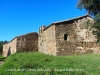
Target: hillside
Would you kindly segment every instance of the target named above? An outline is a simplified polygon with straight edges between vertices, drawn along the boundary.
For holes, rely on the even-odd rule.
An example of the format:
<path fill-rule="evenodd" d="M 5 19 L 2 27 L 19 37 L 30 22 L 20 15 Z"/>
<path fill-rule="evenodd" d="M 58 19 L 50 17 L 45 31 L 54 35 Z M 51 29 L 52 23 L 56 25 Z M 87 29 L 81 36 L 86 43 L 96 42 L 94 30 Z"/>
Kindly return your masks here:
<path fill-rule="evenodd" d="M 6 59 L 3 65 L 1 66 L 0 67 L 0 75 L 99 75 L 100 73 L 100 55 L 87 54 L 85 55 L 77 55 L 61 56 L 52 56 L 44 54 L 37 52 L 33 53 L 29 53 L 23 52 L 25 53 L 18 53 L 11 55 L 8 57 Z"/>

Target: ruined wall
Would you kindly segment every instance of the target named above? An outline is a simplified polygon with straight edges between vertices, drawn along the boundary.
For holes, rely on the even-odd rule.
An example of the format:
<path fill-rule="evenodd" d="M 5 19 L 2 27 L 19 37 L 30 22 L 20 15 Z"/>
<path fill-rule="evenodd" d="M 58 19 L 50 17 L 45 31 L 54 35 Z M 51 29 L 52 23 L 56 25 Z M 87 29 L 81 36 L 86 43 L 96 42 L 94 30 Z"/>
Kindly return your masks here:
<path fill-rule="evenodd" d="M 8 43 L 3 45 L 3 51 L 2 55 L 6 57 L 10 55 L 11 54 L 17 53 L 16 52 L 16 50 L 17 38 L 14 39 Z"/>
<path fill-rule="evenodd" d="M 17 52 L 25 52 L 23 51 L 27 52 L 32 51 L 37 51 L 38 49 L 38 34 L 34 32 L 32 33 L 30 33 L 17 37 Z"/>
<path fill-rule="evenodd" d="M 83 18 L 78 20 L 70 21 L 65 23 L 61 23 L 57 25 L 56 26 L 56 40 L 57 46 L 56 44 L 57 50 L 57 55 L 63 55 L 78 54 L 82 54 L 93 53 L 93 49 L 97 39 L 95 37 L 92 33 L 92 31 L 88 28 L 90 27 L 86 28 L 82 27 L 84 26 L 83 23 L 86 23 L 84 22 L 88 20 L 86 19 L 91 20 L 91 18 L 87 17 L 85 18 Z M 64 40 L 64 36 L 65 34 L 69 35 L 67 36 L 67 40 Z"/>
<path fill-rule="evenodd" d="M 17 52 L 23 52 L 36 51 L 38 50 L 38 34 L 34 32 L 30 33 L 16 37 L 8 43 L 3 45 L 3 56 L 7 57 L 8 56 L 11 54 L 13 54 Z"/>
<path fill-rule="evenodd" d="M 38 47 L 39 47 L 39 52 L 41 52 L 46 54 L 50 54 L 50 55 L 56 55 L 56 39 L 55 39 L 55 25 L 53 25 L 46 30 L 44 30 L 45 29 L 45 27 L 44 28 L 42 27 L 40 28 L 40 30 L 39 30 L 40 32 L 39 32 L 39 40 L 38 41 L 39 44 L 38 44 Z M 44 31 L 43 30 L 44 30 Z"/>

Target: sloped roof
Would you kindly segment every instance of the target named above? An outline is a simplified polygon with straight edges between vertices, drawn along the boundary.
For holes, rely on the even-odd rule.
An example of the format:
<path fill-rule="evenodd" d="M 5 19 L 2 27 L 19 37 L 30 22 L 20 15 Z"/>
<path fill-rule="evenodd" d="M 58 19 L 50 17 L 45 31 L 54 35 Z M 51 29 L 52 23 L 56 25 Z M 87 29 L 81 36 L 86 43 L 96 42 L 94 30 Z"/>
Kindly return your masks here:
<path fill-rule="evenodd" d="M 77 20 L 87 17 L 93 18 L 92 17 L 88 15 L 83 15 L 85 16 L 81 16 L 74 18 L 66 20 L 58 21 L 59 22 L 54 22 L 50 25 L 45 28 L 44 31 L 53 25 L 57 25 L 63 23 L 68 23 L 68 22 Z"/>
<path fill-rule="evenodd" d="M 85 16 L 80 16 L 75 18 L 67 19 L 69 20 L 64 20 L 56 22 L 51 23 L 53 24 L 56 24 L 66 22 L 73 20 L 77 20 L 85 17 L 91 17 L 92 19 L 92 17 L 88 15 L 83 15 Z"/>

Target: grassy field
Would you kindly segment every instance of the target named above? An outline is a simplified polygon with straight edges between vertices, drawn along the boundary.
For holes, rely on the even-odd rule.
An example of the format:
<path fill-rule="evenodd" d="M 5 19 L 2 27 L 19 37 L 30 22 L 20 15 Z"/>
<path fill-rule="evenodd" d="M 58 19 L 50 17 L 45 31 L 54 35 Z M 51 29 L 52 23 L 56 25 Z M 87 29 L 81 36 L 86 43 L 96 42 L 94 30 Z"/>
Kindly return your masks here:
<path fill-rule="evenodd" d="M 0 61 L 4 61 L 5 59 L 5 57 L 1 55 L 0 56 Z"/>
<path fill-rule="evenodd" d="M 0 54 L 0 58 L 3 58 L 2 54 L 1 56 Z"/>
<path fill-rule="evenodd" d="M 100 75 L 100 55 L 86 54 L 88 55 L 77 55 L 61 56 L 53 56 L 47 55 L 37 52 L 33 53 L 20 53 L 11 55 L 8 57 L 6 59 L 3 65 L 1 66 L 0 67 L 0 75 Z"/>

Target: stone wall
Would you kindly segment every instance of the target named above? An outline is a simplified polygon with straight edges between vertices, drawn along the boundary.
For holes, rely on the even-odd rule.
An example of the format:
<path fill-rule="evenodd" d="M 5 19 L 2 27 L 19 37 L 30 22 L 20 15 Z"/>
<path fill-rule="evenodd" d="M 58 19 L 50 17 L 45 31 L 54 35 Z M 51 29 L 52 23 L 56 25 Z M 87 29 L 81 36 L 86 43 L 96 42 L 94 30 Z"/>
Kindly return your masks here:
<path fill-rule="evenodd" d="M 94 47 L 94 54 L 96 54 L 100 55 L 100 43 L 96 43 Z"/>
<path fill-rule="evenodd" d="M 46 53 L 44 54 L 56 55 L 56 45 L 55 32 L 55 25 L 52 26 L 46 30 L 44 32 L 43 29 L 45 28 L 41 27 L 39 31 L 40 31 L 39 34 L 38 38 L 39 37 L 38 43 L 40 44 L 38 44 L 39 50 L 39 52 Z"/>
<path fill-rule="evenodd" d="M 92 31 L 93 29 L 91 27 L 93 23 L 93 19 L 92 18 L 88 16 L 83 16 L 85 17 L 81 17 L 66 21 L 57 22 L 53 23 L 49 26 L 48 27 L 42 26 L 39 30 L 39 36 L 38 36 L 39 38 L 38 43 L 39 51 L 46 54 L 55 55 L 64 55 L 79 54 L 83 54 L 94 53 L 94 49 L 96 46 L 96 42 L 97 40 L 95 35 L 93 35 Z"/>
<path fill-rule="evenodd" d="M 17 37 L 17 52 L 25 52 L 23 51 L 27 52 L 32 51 L 37 51 L 38 49 L 38 34 L 33 32 L 34 33 L 30 33 Z"/>
<path fill-rule="evenodd" d="M 68 23 L 70 24 L 66 24 L 64 23 L 63 25 L 63 23 L 59 25 L 56 25 L 56 45 L 57 51 L 57 55 L 64 55 L 71 54 L 75 54 L 75 50 L 74 52 L 75 47 L 73 46 L 73 42 L 76 41 L 73 36 L 76 35 L 73 27 L 75 25 Z M 66 39 L 65 41 L 64 38 L 65 33 L 67 35 L 69 35 L 65 37 Z"/>
<path fill-rule="evenodd" d="M 31 33 L 30 33 L 16 37 L 8 43 L 3 45 L 3 56 L 7 56 L 11 54 L 13 54 L 17 52 L 23 52 L 36 51 L 38 50 L 38 34 L 34 32 L 33 32 Z"/>
<path fill-rule="evenodd" d="M 2 55 L 5 56 L 5 57 L 10 55 L 11 54 L 17 53 L 16 52 L 16 50 L 17 38 L 14 39 L 8 43 L 3 45 L 3 51 Z"/>
<path fill-rule="evenodd" d="M 57 55 L 64 55 L 79 54 L 83 54 L 92 53 L 94 52 L 93 48 L 94 50 L 94 46 L 97 40 L 95 36 L 94 36 L 92 32 L 89 28 L 88 26 L 88 28 L 84 28 L 82 27 L 83 23 L 87 21 L 88 20 L 93 21 L 90 17 L 86 17 L 78 20 L 70 21 L 65 23 L 61 23 L 57 25 L 56 26 L 56 40 L 57 46 L 56 44 L 57 50 Z M 67 40 L 64 40 L 64 36 L 65 34 L 69 35 L 67 36 Z"/>
<path fill-rule="evenodd" d="M 93 35 L 92 31 L 95 30 L 95 29 L 91 27 L 93 23 L 93 19 L 87 15 L 85 16 L 84 16 L 68 20 L 64 21 L 57 22 L 53 23 L 50 25 L 46 27 L 47 26 L 43 26 L 39 28 L 39 34 L 38 34 L 34 32 L 23 35 L 16 37 L 8 43 L 3 45 L 3 55 L 6 56 L 7 56 L 14 53 L 19 52 L 24 52 L 35 51 L 39 50 L 38 51 L 46 54 L 55 55 L 55 56 L 58 55 L 63 55 L 80 54 L 85 54 L 92 53 L 96 54 L 100 53 L 100 49 L 99 44 L 95 43 L 97 42 L 96 36 L 94 35 Z"/>

